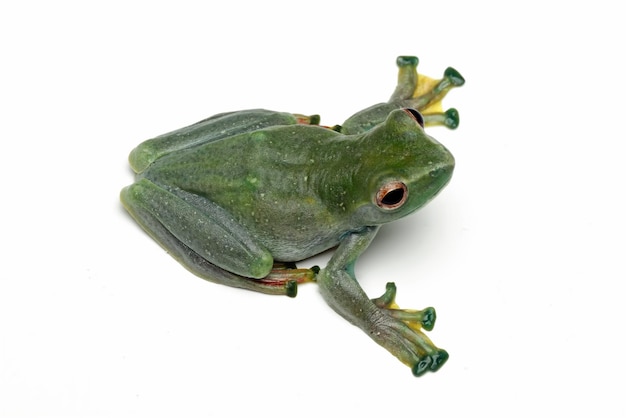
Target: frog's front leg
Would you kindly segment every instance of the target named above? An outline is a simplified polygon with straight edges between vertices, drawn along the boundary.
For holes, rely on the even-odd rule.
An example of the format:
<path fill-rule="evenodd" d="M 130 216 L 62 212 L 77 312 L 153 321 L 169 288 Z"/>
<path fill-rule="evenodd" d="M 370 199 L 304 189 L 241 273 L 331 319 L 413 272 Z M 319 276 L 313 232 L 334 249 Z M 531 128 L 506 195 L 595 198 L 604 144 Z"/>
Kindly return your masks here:
<path fill-rule="evenodd" d="M 319 273 L 317 280 L 324 298 L 333 309 L 350 322 L 359 327 L 378 343 L 394 355 L 402 362 L 411 368 L 414 375 L 419 376 L 428 371 L 437 371 L 448 358 L 447 351 L 438 348 L 421 332 L 420 328 L 430 329 L 434 322 L 434 312 L 432 308 L 422 311 L 406 311 L 395 309 L 395 286 L 388 284 L 386 293 L 378 299 L 370 300 L 358 283 L 354 275 L 354 265 L 358 257 L 367 247 L 377 232 L 378 227 L 367 227 L 362 230 L 350 234 L 342 242 L 331 259 L 327 267 Z"/>
<path fill-rule="evenodd" d="M 412 108 L 418 110 L 423 116 L 425 126 L 442 125 L 452 129 L 457 128 L 459 123 L 459 115 L 457 110 L 453 108 L 443 111 L 441 101 L 452 88 L 461 86 L 466 82 L 460 73 L 450 66 L 446 69 L 442 78 L 438 80 L 418 73 L 417 68 L 419 61 L 417 57 L 411 56 L 399 56 L 396 61 L 398 68 L 398 80 L 397 85 L 388 102 L 374 105 L 355 114 L 348 118 L 340 128 L 341 132 L 345 134 L 355 134 L 364 132 L 383 122 L 392 110 L 403 108 Z"/>
<path fill-rule="evenodd" d="M 255 240 L 242 226 L 237 223 L 227 211 L 205 198 L 177 189 L 163 187 L 144 177 L 121 191 L 122 203 L 139 224 L 177 260 L 195 274 L 210 281 L 235 287 L 271 294 L 296 295 L 298 283 L 315 280 L 316 271 L 312 269 L 293 269 L 282 266 L 274 266 L 272 255 Z"/>

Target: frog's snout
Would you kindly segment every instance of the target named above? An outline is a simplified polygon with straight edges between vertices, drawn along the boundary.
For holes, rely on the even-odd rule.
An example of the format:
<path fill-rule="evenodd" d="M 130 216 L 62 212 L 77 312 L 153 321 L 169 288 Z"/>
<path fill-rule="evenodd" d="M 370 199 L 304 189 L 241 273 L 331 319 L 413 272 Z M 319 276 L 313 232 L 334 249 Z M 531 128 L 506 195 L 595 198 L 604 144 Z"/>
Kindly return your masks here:
<path fill-rule="evenodd" d="M 429 171 L 429 176 L 434 179 L 444 177 L 450 177 L 454 169 L 454 161 L 450 161 L 452 162 L 447 162 L 442 164 L 438 164 Z"/>
<path fill-rule="evenodd" d="M 433 179 L 443 177 L 451 177 L 453 171 L 455 166 L 455 160 L 453 156 L 445 147 L 441 146 L 441 155 L 439 161 L 434 164 L 431 168 L 429 172 L 429 176 Z"/>
<path fill-rule="evenodd" d="M 439 190 L 445 186 L 451 179 L 455 164 L 454 163 L 454 159 L 451 154 L 448 154 L 449 157 L 445 160 L 439 163 L 432 166 L 428 172 L 428 176 L 432 185 L 435 189 Z"/>
<path fill-rule="evenodd" d="M 435 178 L 439 177 L 447 172 L 446 168 L 442 167 L 441 167 L 434 169 L 429 172 L 429 176 L 433 178 Z"/>

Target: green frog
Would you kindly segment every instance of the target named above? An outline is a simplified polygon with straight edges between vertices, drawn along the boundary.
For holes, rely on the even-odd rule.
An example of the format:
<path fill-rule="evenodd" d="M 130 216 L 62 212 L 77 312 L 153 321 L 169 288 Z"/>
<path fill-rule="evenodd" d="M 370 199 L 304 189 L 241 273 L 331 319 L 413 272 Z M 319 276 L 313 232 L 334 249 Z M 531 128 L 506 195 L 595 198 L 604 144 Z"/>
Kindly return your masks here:
<path fill-rule="evenodd" d="M 269 294 L 296 295 L 298 284 L 316 281 L 324 298 L 333 309 L 410 367 L 415 376 L 439 369 L 448 358 L 447 352 L 435 346 L 423 332 L 433 329 L 436 316 L 433 308 L 418 310 L 400 309 L 395 303 L 396 286 L 389 282 L 382 297 L 370 299 L 355 279 L 354 266 L 382 225 L 413 213 L 435 197 L 451 179 L 455 160 L 448 150 L 424 131 L 425 126 L 440 125 L 455 129 L 460 118 L 456 109 L 442 110 L 441 101 L 450 89 L 464 84 L 464 78 L 453 68 L 446 69 L 442 79 L 433 79 L 417 73 L 418 57 L 402 56 L 397 59 L 399 70 L 397 87 L 388 102 L 377 104 L 354 114 L 341 125 L 320 126 L 320 117 L 259 109 L 222 113 L 189 126 L 143 142 L 130 153 L 129 162 L 136 174 L 136 182 L 121 191 L 121 202 L 136 221 L 175 258 L 193 273 L 210 281 Z M 294 264 L 332 248 L 336 249 L 326 267 L 299 268 Z"/>

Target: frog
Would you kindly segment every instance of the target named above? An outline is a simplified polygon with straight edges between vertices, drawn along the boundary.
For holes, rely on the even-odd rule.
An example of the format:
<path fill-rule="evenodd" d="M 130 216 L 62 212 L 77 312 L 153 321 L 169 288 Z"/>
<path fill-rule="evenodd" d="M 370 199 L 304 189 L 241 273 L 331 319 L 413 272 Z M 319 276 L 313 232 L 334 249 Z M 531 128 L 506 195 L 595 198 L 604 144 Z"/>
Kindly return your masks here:
<path fill-rule="evenodd" d="M 131 151 L 129 162 L 135 174 L 135 182 L 121 190 L 120 198 L 123 205 L 140 226 L 172 256 L 191 272 L 208 281 L 267 294 L 295 297 L 299 285 L 310 282 L 317 283 L 322 297 L 338 314 L 357 327 L 410 368 L 415 377 L 439 370 L 449 357 L 448 352 L 436 346 L 425 334 L 434 328 L 436 313 L 433 307 L 417 310 L 400 308 L 396 303 L 396 285 L 389 281 L 381 297 L 369 298 L 355 277 L 355 264 L 383 225 L 412 214 L 432 200 L 450 181 L 455 165 L 454 157 L 447 148 L 425 132 L 427 126 L 459 127 L 459 113 L 454 107 L 443 111 L 441 101 L 452 88 L 462 86 L 466 80 L 454 68 L 448 67 L 440 80 L 417 73 L 418 57 L 401 55 L 396 61 L 398 72 L 397 84 L 389 100 L 366 108 L 352 115 L 340 125 L 320 125 L 320 116 L 256 109 L 220 113 L 186 127 L 146 140 Z M 327 251 L 333 251 L 325 267 L 301 268 L 296 264 Z"/>

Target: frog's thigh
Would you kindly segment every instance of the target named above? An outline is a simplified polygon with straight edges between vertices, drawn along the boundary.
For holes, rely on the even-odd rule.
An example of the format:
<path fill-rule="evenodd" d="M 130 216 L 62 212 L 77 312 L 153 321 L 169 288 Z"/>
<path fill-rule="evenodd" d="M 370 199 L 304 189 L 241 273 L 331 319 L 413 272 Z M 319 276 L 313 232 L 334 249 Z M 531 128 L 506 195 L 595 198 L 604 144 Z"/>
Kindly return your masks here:
<path fill-rule="evenodd" d="M 148 232 L 180 261 L 197 274 L 205 261 L 234 274 L 251 278 L 261 278 L 269 274 L 273 264 L 273 259 L 270 253 L 256 242 L 244 228 L 233 220 L 229 213 L 214 203 L 203 198 L 181 191 L 169 192 L 145 178 L 124 189 L 121 194 L 121 200 L 130 213 L 143 227 Z M 190 250 L 196 255 L 189 254 Z"/>

